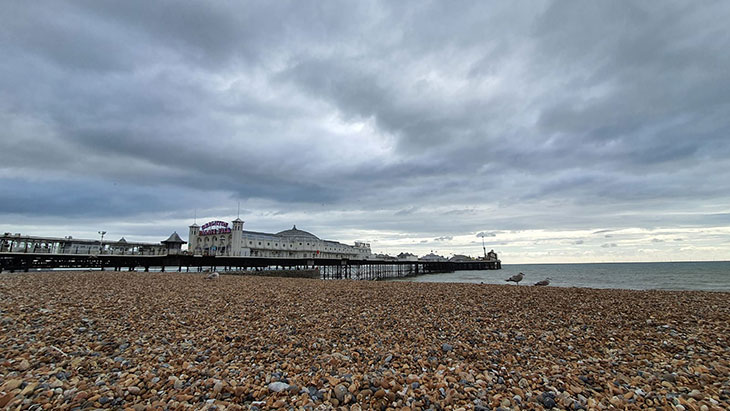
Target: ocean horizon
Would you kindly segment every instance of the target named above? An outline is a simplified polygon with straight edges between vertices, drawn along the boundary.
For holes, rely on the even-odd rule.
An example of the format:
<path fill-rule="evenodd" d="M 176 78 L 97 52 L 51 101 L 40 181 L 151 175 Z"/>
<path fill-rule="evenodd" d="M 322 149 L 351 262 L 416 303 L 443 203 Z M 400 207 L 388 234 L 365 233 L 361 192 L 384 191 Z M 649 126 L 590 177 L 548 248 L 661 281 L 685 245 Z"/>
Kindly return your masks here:
<path fill-rule="evenodd" d="M 503 264 L 501 270 L 469 270 L 435 274 L 428 274 L 393 280 L 395 281 L 509 284 L 506 279 L 521 272 L 525 275 L 519 286 L 530 285 L 550 277 L 550 286 L 609 289 L 730 291 L 730 261 L 683 261 L 681 262 L 627 262 L 516 264 Z"/>

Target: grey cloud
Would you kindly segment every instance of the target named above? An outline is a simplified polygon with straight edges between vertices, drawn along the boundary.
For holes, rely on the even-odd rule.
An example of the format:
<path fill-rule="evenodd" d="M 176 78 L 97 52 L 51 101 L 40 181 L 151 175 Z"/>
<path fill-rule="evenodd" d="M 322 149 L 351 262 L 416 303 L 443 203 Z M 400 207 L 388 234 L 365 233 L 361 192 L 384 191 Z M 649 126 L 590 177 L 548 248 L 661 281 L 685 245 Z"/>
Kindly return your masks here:
<path fill-rule="evenodd" d="M 698 207 L 730 201 L 730 141 L 730 69 L 725 23 L 730 17 L 730 7 L 720 2 L 698 7 L 672 1 L 659 8 L 643 4 L 492 3 L 466 2 L 457 7 L 438 3 L 337 3 L 314 6 L 296 2 L 253 2 L 246 5 L 84 1 L 48 4 L 9 2 L 0 5 L 0 89 L 0 191 L 8 193 L 0 208 L 0 216 L 20 214 L 30 217 L 132 216 L 144 213 L 185 213 L 208 202 L 247 202 L 247 210 L 273 226 L 289 213 L 319 217 L 324 209 L 338 214 L 317 228 L 334 233 L 338 228 L 413 233 L 430 239 L 475 232 L 491 237 L 499 230 L 612 228 L 593 232 L 600 235 L 625 227 L 728 225 L 727 213 L 720 207 Z"/>
<path fill-rule="evenodd" d="M 453 240 L 453 236 L 439 236 L 441 237 L 434 238 L 433 241 L 440 242 L 446 241 L 450 241 Z"/>
<path fill-rule="evenodd" d="M 615 243 L 606 243 L 601 245 L 602 248 L 610 248 L 617 247 L 617 244 Z"/>

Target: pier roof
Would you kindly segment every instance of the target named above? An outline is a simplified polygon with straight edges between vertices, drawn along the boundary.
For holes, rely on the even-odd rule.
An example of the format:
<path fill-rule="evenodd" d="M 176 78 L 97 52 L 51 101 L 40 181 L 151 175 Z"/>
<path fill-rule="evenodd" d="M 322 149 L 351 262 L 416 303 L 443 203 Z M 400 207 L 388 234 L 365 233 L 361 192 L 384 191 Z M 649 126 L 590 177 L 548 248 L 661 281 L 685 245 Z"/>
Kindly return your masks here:
<path fill-rule="evenodd" d="M 310 238 L 319 240 L 318 237 L 306 231 L 300 230 L 296 228 L 295 224 L 292 229 L 282 231 L 276 234 L 285 237 L 291 237 Z"/>
<path fill-rule="evenodd" d="M 166 244 L 170 244 L 177 243 L 182 244 L 187 243 L 181 239 L 177 233 L 178 232 L 173 232 L 168 239 L 161 242 L 161 243 Z"/>

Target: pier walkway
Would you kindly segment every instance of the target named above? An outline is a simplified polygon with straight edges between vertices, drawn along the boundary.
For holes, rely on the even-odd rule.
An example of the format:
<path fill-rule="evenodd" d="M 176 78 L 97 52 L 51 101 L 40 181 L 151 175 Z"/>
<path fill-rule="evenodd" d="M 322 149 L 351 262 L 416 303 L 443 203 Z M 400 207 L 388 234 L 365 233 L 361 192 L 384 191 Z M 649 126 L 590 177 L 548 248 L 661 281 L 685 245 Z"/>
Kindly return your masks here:
<path fill-rule="evenodd" d="M 304 259 L 249 257 L 175 255 L 148 256 L 142 255 L 111 255 L 24 253 L 0 253 L 0 272 L 63 269 L 99 269 L 119 271 L 151 271 L 201 272 L 207 270 L 224 271 L 257 271 L 270 269 L 291 270 L 319 269 L 322 279 L 352 279 L 373 280 L 413 276 L 423 274 L 450 272 L 461 270 L 493 270 L 501 268 L 501 262 L 497 260 L 475 260 L 459 262 L 451 261 L 408 261 L 329 259 Z"/>

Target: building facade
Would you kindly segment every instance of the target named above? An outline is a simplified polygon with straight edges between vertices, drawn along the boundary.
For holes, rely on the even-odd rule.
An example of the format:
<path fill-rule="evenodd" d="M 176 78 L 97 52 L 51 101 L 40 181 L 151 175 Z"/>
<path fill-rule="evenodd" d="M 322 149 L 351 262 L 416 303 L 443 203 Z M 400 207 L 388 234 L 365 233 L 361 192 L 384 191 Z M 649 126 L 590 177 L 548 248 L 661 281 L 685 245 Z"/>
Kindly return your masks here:
<path fill-rule="evenodd" d="M 194 224 L 189 227 L 188 252 L 198 255 L 247 256 L 256 257 L 297 258 L 368 259 L 371 255 L 370 243 L 356 242 L 353 246 L 334 241 L 321 239 L 308 232 L 294 228 L 276 233 L 267 233 L 243 230 L 244 221 L 238 218 L 230 223 L 218 220 L 209 222 L 201 226 Z"/>
<path fill-rule="evenodd" d="M 56 237 L 29 236 L 19 234 L 5 233 L 0 238 L 0 252 L 68 254 L 80 254 L 84 255 L 93 254 L 138 255 L 156 255 L 177 254 L 181 252 L 181 247 L 185 242 L 181 240 L 177 233 L 173 233 L 168 239 L 159 243 L 128 242 L 124 237 L 117 241 L 107 241 L 75 238 L 68 236 L 60 238 Z"/>

